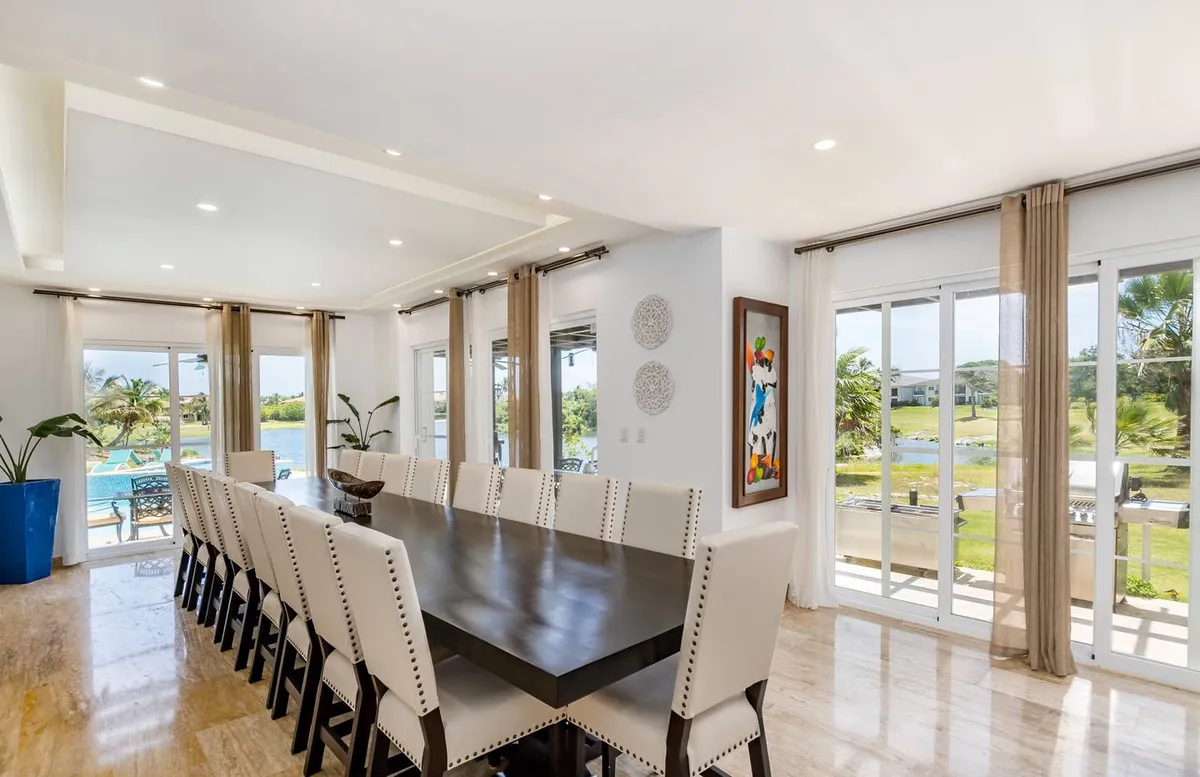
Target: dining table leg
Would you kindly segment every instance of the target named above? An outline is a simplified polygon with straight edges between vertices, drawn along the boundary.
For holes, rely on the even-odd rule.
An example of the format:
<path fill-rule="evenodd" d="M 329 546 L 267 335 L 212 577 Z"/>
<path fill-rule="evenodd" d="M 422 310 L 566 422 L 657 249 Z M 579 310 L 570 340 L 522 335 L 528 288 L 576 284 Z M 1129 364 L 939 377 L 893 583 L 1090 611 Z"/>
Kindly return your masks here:
<path fill-rule="evenodd" d="M 563 721 L 556 726 L 551 736 L 551 756 L 555 777 L 581 777 L 590 774 L 586 769 L 584 758 L 584 738 L 581 731 L 576 727 L 567 722 Z"/>

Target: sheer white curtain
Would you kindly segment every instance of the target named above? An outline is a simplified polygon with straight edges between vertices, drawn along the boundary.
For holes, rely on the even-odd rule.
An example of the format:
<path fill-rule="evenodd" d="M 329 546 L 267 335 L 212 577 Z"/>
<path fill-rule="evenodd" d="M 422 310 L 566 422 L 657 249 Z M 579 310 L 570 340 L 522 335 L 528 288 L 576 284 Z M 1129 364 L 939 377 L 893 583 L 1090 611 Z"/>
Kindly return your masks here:
<path fill-rule="evenodd" d="M 62 555 L 64 566 L 75 565 L 86 560 L 88 540 L 87 535 L 86 490 L 86 450 L 84 439 L 73 436 L 64 441 L 64 456 L 61 476 L 58 530 L 63 538 Z M 86 417 L 83 381 L 83 343 L 78 301 L 74 298 L 62 297 L 60 303 L 64 350 L 62 395 L 64 411 Z"/>
<path fill-rule="evenodd" d="M 829 254 L 822 252 L 807 252 L 792 264 L 790 298 L 793 312 L 790 337 L 793 373 L 789 394 L 792 427 L 789 456 L 794 465 L 795 480 L 794 519 L 800 529 L 788 597 L 798 606 L 808 608 L 836 605 L 833 582 L 834 546 L 832 532 L 835 420 L 834 374 L 835 368 L 835 327 Z"/>
<path fill-rule="evenodd" d="M 466 398 L 466 462 L 491 464 L 493 460 L 493 363 L 491 343 L 484 308 L 485 295 L 475 292 L 464 299 L 467 342 L 470 354 L 470 368 L 467 373 Z"/>
<path fill-rule="evenodd" d="M 550 359 L 550 342 L 552 291 L 550 275 L 539 272 L 537 275 L 539 303 L 536 337 L 536 347 L 540 353 L 539 390 L 540 402 L 539 406 L 541 443 L 540 448 L 541 470 L 552 471 L 555 465 L 554 456 L 554 439 L 556 431 L 553 427 L 553 418 Z"/>
<path fill-rule="evenodd" d="M 224 472 L 224 441 L 223 404 L 224 392 L 222 382 L 223 340 L 221 320 L 221 311 L 211 310 L 205 314 L 206 337 L 209 383 L 209 411 L 210 417 L 211 467 L 213 472 Z"/>

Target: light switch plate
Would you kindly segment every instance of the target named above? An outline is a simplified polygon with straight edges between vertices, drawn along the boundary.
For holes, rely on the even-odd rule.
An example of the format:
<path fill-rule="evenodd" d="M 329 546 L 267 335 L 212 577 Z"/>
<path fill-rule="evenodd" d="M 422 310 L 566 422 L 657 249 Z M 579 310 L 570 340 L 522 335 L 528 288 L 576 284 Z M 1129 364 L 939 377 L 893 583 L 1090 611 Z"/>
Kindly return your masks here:
<path fill-rule="evenodd" d="M 627 443 L 629 439 L 629 427 L 620 427 L 620 442 Z"/>
<path fill-rule="evenodd" d="M 645 443 L 646 436 L 646 432 L 645 427 L 639 427 L 637 430 L 637 444 Z"/>

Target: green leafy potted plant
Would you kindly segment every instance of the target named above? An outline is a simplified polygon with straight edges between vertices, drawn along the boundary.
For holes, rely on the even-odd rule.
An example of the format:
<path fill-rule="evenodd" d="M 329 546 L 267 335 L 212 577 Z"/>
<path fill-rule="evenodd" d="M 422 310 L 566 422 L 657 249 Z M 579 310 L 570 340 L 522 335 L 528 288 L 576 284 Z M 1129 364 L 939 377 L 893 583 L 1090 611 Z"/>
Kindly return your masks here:
<path fill-rule="evenodd" d="M 100 442 L 88 428 L 85 419 L 73 413 L 45 420 L 28 429 L 28 439 L 14 452 L 0 434 L 0 472 L 9 482 L 0 484 L 0 584 L 27 583 L 50 576 L 54 537 L 58 508 L 60 481 L 56 479 L 29 480 L 28 471 L 34 454 L 42 442 L 50 437 L 65 438 L 76 436 L 84 438 L 99 446 Z"/>
<path fill-rule="evenodd" d="M 380 403 L 367 413 L 365 424 L 357 409 L 346 394 L 337 394 L 338 398 L 347 406 L 353 418 L 331 419 L 327 422 L 331 425 L 346 424 L 349 430 L 341 435 L 343 443 L 329 447 L 330 450 L 343 449 L 366 451 L 370 449 L 371 442 L 375 437 L 385 434 L 391 434 L 390 430 L 379 430 L 372 433 L 370 428 L 374 413 L 382 408 L 399 403 L 400 399 L 398 395 L 389 398 Z"/>

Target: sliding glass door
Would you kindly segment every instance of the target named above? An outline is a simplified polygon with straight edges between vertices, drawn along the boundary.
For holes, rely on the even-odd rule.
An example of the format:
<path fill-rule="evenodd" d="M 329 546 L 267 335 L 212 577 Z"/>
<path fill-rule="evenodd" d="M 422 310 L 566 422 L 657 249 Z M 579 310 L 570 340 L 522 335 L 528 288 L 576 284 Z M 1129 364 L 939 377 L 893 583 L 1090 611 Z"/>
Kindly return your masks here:
<path fill-rule="evenodd" d="M 416 427 L 417 433 L 416 448 L 418 456 L 448 459 L 448 404 L 447 345 L 441 344 L 416 350 Z"/>
<path fill-rule="evenodd" d="M 258 449 L 275 451 L 276 477 L 280 479 L 306 477 L 308 473 L 306 407 L 307 359 L 301 354 L 288 351 L 268 352 L 255 349 L 255 394 L 258 398 L 259 434 Z"/>
<path fill-rule="evenodd" d="M 86 495 L 89 555 L 139 550 L 175 542 L 172 501 L 163 463 L 181 458 L 180 432 L 181 414 L 179 370 L 181 354 L 173 348 L 107 345 L 84 348 L 85 407 L 89 426 L 103 444 L 87 448 Z M 207 451 L 187 451 L 190 464 L 208 465 Z"/>
<path fill-rule="evenodd" d="M 1000 298 L 994 282 L 958 285 L 845 305 L 836 313 L 835 580 L 847 602 L 946 623 L 956 630 L 986 637 L 992 616 L 995 545 L 996 452 L 1000 323 Z M 1200 685 L 1197 677 L 1180 669 L 1200 670 L 1200 648 L 1192 639 L 1191 599 L 1199 593 L 1190 574 L 1200 552 L 1190 538 L 1190 510 L 1195 494 L 1191 425 L 1198 402 L 1193 371 L 1196 259 L 1151 264 L 1140 258 L 1124 258 L 1073 269 L 1068 289 L 1068 347 L 1063 364 L 1069 393 L 1069 495 L 1061 514 L 1070 536 L 1071 637 L 1078 657 L 1172 682 Z"/>

